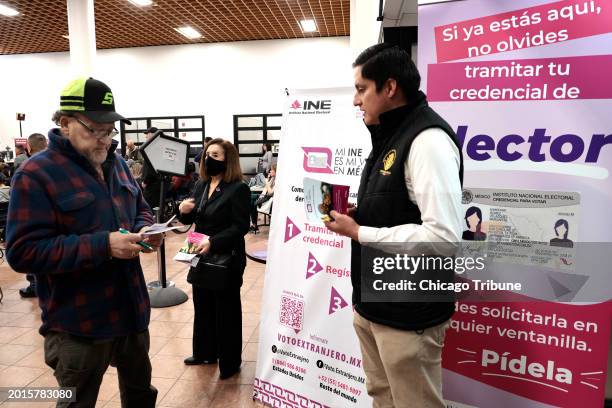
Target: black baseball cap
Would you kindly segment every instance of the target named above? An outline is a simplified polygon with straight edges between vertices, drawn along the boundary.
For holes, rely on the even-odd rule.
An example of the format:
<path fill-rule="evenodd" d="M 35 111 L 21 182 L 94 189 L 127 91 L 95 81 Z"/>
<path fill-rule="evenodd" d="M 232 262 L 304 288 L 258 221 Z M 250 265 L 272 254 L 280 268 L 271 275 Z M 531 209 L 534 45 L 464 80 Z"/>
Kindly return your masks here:
<path fill-rule="evenodd" d="M 79 78 L 72 81 L 63 89 L 60 98 L 60 111 L 79 112 L 94 122 L 101 123 L 112 123 L 117 121 L 121 121 L 131 125 L 131 122 L 115 111 L 114 98 L 111 89 L 101 81 L 91 78 Z"/>
<path fill-rule="evenodd" d="M 150 127 L 143 133 L 147 134 L 150 133 L 154 133 L 158 131 L 158 128 L 154 127 Z"/>

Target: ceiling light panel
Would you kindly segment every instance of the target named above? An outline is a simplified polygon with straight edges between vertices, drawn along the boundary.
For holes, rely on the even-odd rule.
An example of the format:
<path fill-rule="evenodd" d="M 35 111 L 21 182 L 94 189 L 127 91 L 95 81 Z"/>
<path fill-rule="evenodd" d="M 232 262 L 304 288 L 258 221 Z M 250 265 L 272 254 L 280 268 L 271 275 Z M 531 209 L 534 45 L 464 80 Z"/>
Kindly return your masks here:
<path fill-rule="evenodd" d="M 0 14 L 5 16 L 9 16 L 10 17 L 18 15 L 19 13 L 18 11 L 12 8 L 2 4 L 0 4 Z"/>
<path fill-rule="evenodd" d="M 317 31 L 317 27 L 315 21 L 311 19 L 306 19 L 308 20 L 301 20 L 300 23 L 303 32 L 315 32 Z"/>
<path fill-rule="evenodd" d="M 184 36 L 190 39 L 196 39 L 202 37 L 202 35 L 196 30 L 190 26 L 182 26 L 184 27 L 175 28 L 175 30 Z"/>

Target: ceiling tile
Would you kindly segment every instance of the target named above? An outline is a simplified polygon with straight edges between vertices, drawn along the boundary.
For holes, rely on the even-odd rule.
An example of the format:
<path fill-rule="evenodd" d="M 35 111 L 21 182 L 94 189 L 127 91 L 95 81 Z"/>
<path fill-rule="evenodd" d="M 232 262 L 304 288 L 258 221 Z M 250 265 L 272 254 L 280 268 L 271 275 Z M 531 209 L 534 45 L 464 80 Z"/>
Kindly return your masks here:
<path fill-rule="evenodd" d="M 139 7 L 125 0 L 95 0 L 96 41 L 98 49 L 235 41 L 342 36 L 349 36 L 349 0 L 154 0 L 153 6 Z M 61 36 L 68 34 L 66 0 L 0 0 L 4 4 L 16 9 L 21 13 L 14 17 L 0 16 L 0 54 L 14 54 L 69 51 L 69 40 Z M 202 37 L 196 40 L 188 40 L 173 29 L 188 24 L 201 33 Z M 304 19 L 314 19 L 319 32 L 303 33 L 298 22 Z"/>

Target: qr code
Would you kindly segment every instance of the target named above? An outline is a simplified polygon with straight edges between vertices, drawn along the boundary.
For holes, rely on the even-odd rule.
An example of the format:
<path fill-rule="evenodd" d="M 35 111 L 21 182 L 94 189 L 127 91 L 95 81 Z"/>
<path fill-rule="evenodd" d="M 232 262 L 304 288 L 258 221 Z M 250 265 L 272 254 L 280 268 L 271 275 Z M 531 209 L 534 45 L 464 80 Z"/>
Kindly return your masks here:
<path fill-rule="evenodd" d="M 280 324 L 284 325 L 295 330 L 302 330 L 304 313 L 304 302 L 287 296 L 281 296 L 280 320 Z"/>

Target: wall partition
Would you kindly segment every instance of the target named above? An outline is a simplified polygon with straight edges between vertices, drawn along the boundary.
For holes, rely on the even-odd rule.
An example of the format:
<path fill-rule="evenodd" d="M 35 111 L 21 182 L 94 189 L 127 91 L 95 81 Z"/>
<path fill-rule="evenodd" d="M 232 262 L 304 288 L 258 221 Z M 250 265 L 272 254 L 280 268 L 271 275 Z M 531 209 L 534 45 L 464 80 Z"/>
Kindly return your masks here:
<path fill-rule="evenodd" d="M 262 145 L 269 142 L 272 146 L 272 151 L 276 161 L 281 134 L 281 126 L 282 114 L 243 114 L 239 115 L 234 115 L 234 143 L 239 152 L 241 167 L 244 174 L 251 175 L 256 174 L 258 160 L 262 155 Z"/>
<path fill-rule="evenodd" d="M 150 127 L 155 127 L 163 131 L 165 135 L 173 136 L 186 141 L 190 142 L 190 148 L 189 157 L 194 158 L 198 152 L 202 149 L 205 136 L 205 118 L 202 114 L 201 116 L 176 116 L 154 117 L 142 117 L 128 118 L 132 122 L 130 126 L 121 122 L 121 148 L 122 154 L 125 154 L 125 143 L 129 140 L 133 140 L 138 147 L 147 140 L 144 132 Z"/>

